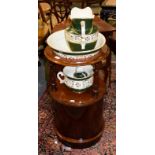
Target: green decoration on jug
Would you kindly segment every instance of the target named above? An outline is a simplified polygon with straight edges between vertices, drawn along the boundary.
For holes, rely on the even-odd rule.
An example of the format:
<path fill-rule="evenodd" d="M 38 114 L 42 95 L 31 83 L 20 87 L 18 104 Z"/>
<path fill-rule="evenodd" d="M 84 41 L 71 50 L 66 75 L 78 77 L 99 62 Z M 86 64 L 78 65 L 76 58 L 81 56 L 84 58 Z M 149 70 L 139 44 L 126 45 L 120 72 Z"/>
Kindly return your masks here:
<path fill-rule="evenodd" d="M 70 48 L 73 52 L 80 51 L 85 51 L 94 49 L 98 38 L 98 29 L 97 27 L 93 25 L 93 22 L 94 16 L 90 7 L 85 7 L 87 8 L 82 9 L 75 7 L 71 10 L 70 20 L 71 18 L 71 25 L 66 28 L 65 31 L 65 38 Z"/>

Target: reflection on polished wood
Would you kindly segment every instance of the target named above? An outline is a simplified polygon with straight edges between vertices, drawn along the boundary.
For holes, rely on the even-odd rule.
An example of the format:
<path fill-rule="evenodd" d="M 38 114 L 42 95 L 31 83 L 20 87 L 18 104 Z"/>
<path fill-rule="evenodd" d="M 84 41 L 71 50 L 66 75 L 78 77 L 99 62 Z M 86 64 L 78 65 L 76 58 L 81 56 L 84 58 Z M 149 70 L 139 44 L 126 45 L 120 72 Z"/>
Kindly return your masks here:
<path fill-rule="evenodd" d="M 60 84 L 60 83 L 56 76 L 58 72 L 63 70 L 63 66 L 61 65 L 52 63 L 52 68 L 51 66 L 52 71 L 50 75 L 51 78 L 49 88 L 49 94 L 51 97 L 52 101 L 51 103 L 53 107 L 55 116 L 55 130 L 59 139 L 60 140 L 66 145 L 77 148 L 83 148 L 88 147 L 96 143 L 100 138 L 102 134 L 104 128 L 103 107 L 104 104 L 103 99 L 106 89 L 106 79 L 107 73 L 105 68 L 104 70 L 101 61 L 97 61 L 93 64 L 94 68 L 94 82 L 92 86 L 83 92 L 79 93 L 75 92 L 70 88 L 69 88 L 64 84 Z"/>
<path fill-rule="evenodd" d="M 104 74 L 103 70 L 99 70 L 101 71 L 95 72 L 94 78 L 94 82 L 92 86 L 83 92 L 79 93 L 78 92 L 74 92 L 71 88 L 69 88 L 64 84 L 60 84 L 59 80 L 57 78 L 55 84 L 57 89 L 50 89 L 50 94 L 53 99 L 61 104 L 68 106 L 81 107 L 90 105 L 95 103 L 102 99 L 103 96 L 105 92 L 105 72 Z"/>
<path fill-rule="evenodd" d="M 55 122 L 57 137 L 67 145 L 78 148 L 79 147 L 88 147 L 88 146 L 93 144 L 101 137 L 104 127 L 104 120 L 102 115 L 103 113 L 103 104 L 102 100 L 101 100 L 91 105 L 82 107 L 78 107 L 66 106 L 57 102 L 53 102 L 53 104 L 55 112 Z"/>

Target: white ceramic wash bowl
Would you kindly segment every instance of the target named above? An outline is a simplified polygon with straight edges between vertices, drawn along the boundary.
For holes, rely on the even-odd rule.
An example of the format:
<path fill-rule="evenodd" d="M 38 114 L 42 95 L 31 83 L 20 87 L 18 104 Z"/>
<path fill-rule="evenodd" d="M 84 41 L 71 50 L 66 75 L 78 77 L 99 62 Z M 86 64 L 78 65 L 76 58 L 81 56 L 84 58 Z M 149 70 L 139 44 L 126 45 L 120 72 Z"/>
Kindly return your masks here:
<path fill-rule="evenodd" d="M 85 55 L 94 53 L 99 51 L 99 49 L 101 49 L 104 45 L 106 41 L 105 36 L 100 33 L 98 34 L 98 38 L 95 48 L 91 50 L 83 51 L 71 51 L 66 41 L 65 36 L 65 31 L 63 30 L 59 30 L 61 31 L 57 31 L 51 34 L 47 39 L 47 43 L 54 51 L 54 52 L 60 56 L 59 54 L 61 53 L 62 56 L 62 54 L 67 55 L 74 56 L 81 55 Z"/>

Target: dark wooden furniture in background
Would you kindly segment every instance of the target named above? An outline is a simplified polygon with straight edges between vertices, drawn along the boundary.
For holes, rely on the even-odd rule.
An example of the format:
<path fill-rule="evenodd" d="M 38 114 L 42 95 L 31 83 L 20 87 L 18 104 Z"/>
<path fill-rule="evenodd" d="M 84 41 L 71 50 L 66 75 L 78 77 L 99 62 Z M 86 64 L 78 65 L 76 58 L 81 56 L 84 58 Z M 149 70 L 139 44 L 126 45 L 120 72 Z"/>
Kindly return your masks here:
<path fill-rule="evenodd" d="M 49 35 L 50 34 L 49 29 L 47 24 L 41 20 L 38 20 L 38 47 L 43 44 Z"/>
<path fill-rule="evenodd" d="M 48 26 L 47 20 L 48 22 L 48 20 L 43 9 L 41 5 L 43 4 L 41 3 L 45 3 L 41 0 L 39 0 L 38 3 L 38 47 L 45 42 L 45 41 L 49 35 L 50 33 Z"/>
<path fill-rule="evenodd" d="M 43 10 L 41 6 L 42 2 L 40 1 L 38 1 L 38 63 L 39 67 L 41 65 L 39 57 L 40 52 L 39 51 L 40 47 L 44 45 L 45 43 L 45 41 L 50 34 L 50 32 L 47 21 L 49 20 L 47 19 Z"/>
<path fill-rule="evenodd" d="M 102 6 L 102 2 L 105 0 L 69 0 L 73 3 L 71 4 L 75 3 L 79 3 L 81 8 L 83 8 L 89 6 L 91 7 L 92 5 L 96 5 L 100 7 Z"/>
<path fill-rule="evenodd" d="M 38 3 L 47 3 L 50 7 L 48 14 L 47 12 L 48 19 L 50 23 L 51 33 L 53 29 L 53 25 L 52 16 L 55 17 L 56 21 L 57 19 L 57 23 L 60 23 L 68 18 L 69 14 L 70 14 L 72 2 L 71 4 L 70 0 L 39 0 Z"/>
<path fill-rule="evenodd" d="M 112 51 L 113 51 L 116 56 L 116 31 L 112 31 L 114 32 L 109 36 L 109 46 L 111 50 Z"/>
<path fill-rule="evenodd" d="M 85 0 L 86 6 L 99 5 L 97 6 L 101 7 L 103 2 L 105 1 L 103 0 Z"/>
<path fill-rule="evenodd" d="M 49 6 L 49 10 L 46 11 L 46 17 L 44 17 L 44 13 L 45 14 L 42 10 L 41 13 L 42 17 L 43 15 L 44 21 L 44 22 L 48 20 L 50 20 L 51 32 L 53 29 L 53 25 L 52 16 L 56 17 L 57 23 L 61 23 L 63 21 L 67 19 L 70 13 L 72 7 L 73 8 L 78 3 L 81 5 L 77 7 L 79 7 L 83 8 L 88 6 L 92 7 L 94 5 L 98 5 L 96 6 L 101 7 L 102 5 L 103 0 L 38 0 L 39 7 L 41 10 L 41 5 L 39 4 L 45 4 L 47 3 L 50 7 Z"/>
<path fill-rule="evenodd" d="M 100 18 L 102 19 L 114 27 L 116 27 L 116 2 L 115 0 L 111 0 L 109 1 L 105 1 L 105 4 L 102 5 L 102 8 L 100 14 Z M 114 30 L 108 35 L 107 36 L 107 45 L 109 46 L 110 50 L 109 62 L 111 62 L 112 55 L 112 51 L 116 56 L 116 29 Z M 111 74 L 109 74 L 109 79 L 111 79 Z M 109 69 L 110 71 L 108 72 L 111 72 L 111 67 Z M 116 62 L 117 61 L 113 62 L 116 63 Z"/>
<path fill-rule="evenodd" d="M 81 4 L 79 6 L 80 8 L 84 8 L 85 6 L 85 0 L 71 0 L 69 1 L 73 4 L 71 5 L 75 5 L 75 3 L 77 4 Z"/>

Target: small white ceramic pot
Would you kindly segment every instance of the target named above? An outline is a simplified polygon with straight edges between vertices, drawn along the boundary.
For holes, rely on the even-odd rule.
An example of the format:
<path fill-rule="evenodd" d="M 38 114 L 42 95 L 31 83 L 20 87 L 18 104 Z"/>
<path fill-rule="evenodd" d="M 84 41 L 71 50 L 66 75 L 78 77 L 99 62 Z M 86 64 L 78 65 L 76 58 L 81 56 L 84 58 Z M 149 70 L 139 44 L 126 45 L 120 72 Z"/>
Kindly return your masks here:
<path fill-rule="evenodd" d="M 68 66 L 64 67 L 63 72 L 61 71 L 57 73 L 57 77 L 62 85 L 63 83 L 68 87 L 74 90 L 75 91 L 79 92 L 83 91 L 92 86 L 94 78 L 93 75 L 94 74 L 93 70 L 93 66 L 91 65 L 85 65 L 87 66 L 82 66 L 74 67 Z"/>

